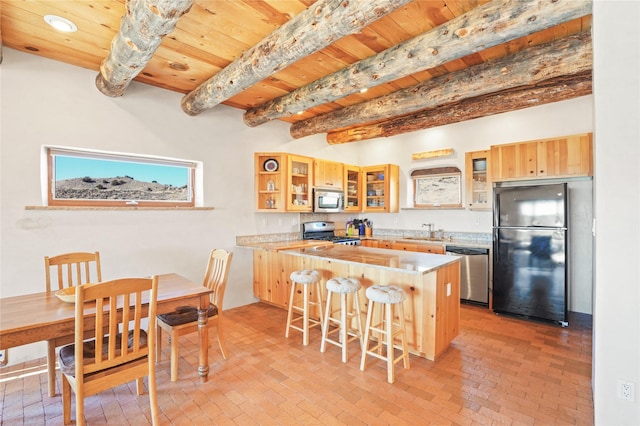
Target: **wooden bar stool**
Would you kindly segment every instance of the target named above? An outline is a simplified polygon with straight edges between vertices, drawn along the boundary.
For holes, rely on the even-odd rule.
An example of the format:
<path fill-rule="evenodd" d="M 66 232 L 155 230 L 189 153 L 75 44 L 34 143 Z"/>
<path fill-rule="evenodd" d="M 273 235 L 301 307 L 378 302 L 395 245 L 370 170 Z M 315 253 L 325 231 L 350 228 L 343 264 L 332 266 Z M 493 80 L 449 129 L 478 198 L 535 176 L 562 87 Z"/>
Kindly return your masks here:
<path fill-rule="evenodd" d="M 359 338 L 361 348 L 362 346 L 363 333 L 361 319 L 361 313 L 358 292 L 361 287 L 360 281 L 354 278 L 347 278 L 339 277 L 328 280 L 326 284 L 327 293 L 326 304 L 326 310 L 324 316 L 324 322 L 322 328 L 322 338 L 320 351 L 324 353 L 326 349 L 326 342 L 331 343 L 342 348 L 342 363 L 347 362 L 348 354 L 348 343 Z M 332 310 L 331 305 L 332 296 L 335 292 L 339 295 L 340 307 Z M 351 329 L 348 320 L 352 320 L 355 317 L 357 329 Z M 353 295 L 351 309 L 347 309 L 348 295 Z M 330 335 L 339 332 L 338 340 L 332 339 L 328 336 Z M 339 326 L 330 331 L 328 326 L 332 323 Z M 332 315 L 338 312 L 340 313 L 340 318 L 333 318 Z"/>
<path fill-rule="evenodd" d="M 409 356 L 403 308 L 403 302 L 406 298 L 406 293 L 402 288 L 395 286 L 374 285 L 366 289 L 366 295 L 369 300 L 360 370 L 364 372 L 366 357 L 370 355 L 387 361 L 388 383 L 394 383 L 394 364 L 403 359 L 405 369 L 410 369 Z M 372 324 L 374 305 L 377 303 L 384 305 L 380 323 Z M 394 337 L 399 334 L 401 338 L 401 355 L 395 357 Z M 377 343 L 369 349 L 370 332 L 378 333 Z M 394 322 L 394 306 L 399 318 L 399 323 Z M 386 342 L 386 356 L 382 356 L 382 347 Z"/>
<path fill-rule="evenodd" d="M 309 341 L 309 330 L 311 327 L 318 326 L 322 327 L 323 318 L 322 305 L 320 282 L 320 274 L 314 270 L 300 270 L 291 273 L 290 278 L 292 282 L 290 296 L 285 337 L 289 338 L 289 331 L 291 328 L 303 332 L 303 345 L 308 345 Z M 302 291 L 303 295 L 302 302 L 302 306 L 294 305 L 296 290 L 298 285 L 302 286 Z M 320 319 L 310 318 L 310 307 L 317 306 Z M 309 300 L 309 294 L 315 290 L 308 288 L 315 287 L 316 299 L 315 303 Z M 302 321 L 301 327 L 292 324 L 297 321 Z M 302 314 L 295 318 L 293 316 L 294 311 Z"/>

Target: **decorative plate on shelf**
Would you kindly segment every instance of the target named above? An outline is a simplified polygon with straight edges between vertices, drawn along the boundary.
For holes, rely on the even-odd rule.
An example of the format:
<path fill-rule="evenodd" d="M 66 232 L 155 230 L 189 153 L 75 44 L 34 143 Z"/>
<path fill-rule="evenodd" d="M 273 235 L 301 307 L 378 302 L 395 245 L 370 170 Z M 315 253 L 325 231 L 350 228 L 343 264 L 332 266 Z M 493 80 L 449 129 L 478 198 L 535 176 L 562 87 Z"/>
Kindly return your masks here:
<path fill-rule="evenodd" d="M 274 159 L 268 159 L 264 162 L 263 167 L 265 171 L 273 172 L 277 171 L 279 166 L 278 162 Z"/>

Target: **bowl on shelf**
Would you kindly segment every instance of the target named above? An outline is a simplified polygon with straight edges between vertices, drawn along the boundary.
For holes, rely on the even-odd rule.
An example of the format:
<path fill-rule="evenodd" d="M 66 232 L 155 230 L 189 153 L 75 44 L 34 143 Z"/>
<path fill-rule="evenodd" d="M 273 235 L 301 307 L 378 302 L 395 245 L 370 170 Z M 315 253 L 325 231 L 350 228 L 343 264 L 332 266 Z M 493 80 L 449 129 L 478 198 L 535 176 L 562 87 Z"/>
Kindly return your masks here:
<path fill-rule="evenodd" d="M 383 196 L 383 191 L 382 189 L 378 189 L 376 190 L 375 191 L 375 195 L 378 196 Z"/>
<path fill-rule="evenodd" d="M 377 179 L 380 180 L 384 180 L 384 173 L 380 173 L 377 175 Z"/>

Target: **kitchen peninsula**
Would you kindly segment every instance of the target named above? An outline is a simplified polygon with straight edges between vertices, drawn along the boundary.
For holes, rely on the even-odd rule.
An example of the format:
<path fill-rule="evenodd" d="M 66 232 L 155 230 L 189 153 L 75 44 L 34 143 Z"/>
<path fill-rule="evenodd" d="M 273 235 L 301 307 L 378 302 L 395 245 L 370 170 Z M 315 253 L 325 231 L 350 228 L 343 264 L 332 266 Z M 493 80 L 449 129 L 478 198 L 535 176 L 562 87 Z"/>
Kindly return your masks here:
<path fill-rule="evenodd" d="M 254 247 L 254 294 L 261 300 L 286 309 L 288 305 L 288 296 L 291 283 L 289 277 L 292 271 L 302 269 L 315 269 L 321 273 L 323 283 L 330 278 L 339 276 L 359 278 L 362 284 L 361 301 L 366 301 L 365 288 L 375 284 L 401 286 L 407 293 L 404 309 L 410 353 L 433 361 L 449 347 L 452 340 L 458 335 L 460 307 L 459 296 L 460 264 L 459 257 L 367 247 L 323 244 L 288 249 L 285 242 L 280 249 Z M 362 303 L 363 317 L 366 312 L 366 303 Z"/>

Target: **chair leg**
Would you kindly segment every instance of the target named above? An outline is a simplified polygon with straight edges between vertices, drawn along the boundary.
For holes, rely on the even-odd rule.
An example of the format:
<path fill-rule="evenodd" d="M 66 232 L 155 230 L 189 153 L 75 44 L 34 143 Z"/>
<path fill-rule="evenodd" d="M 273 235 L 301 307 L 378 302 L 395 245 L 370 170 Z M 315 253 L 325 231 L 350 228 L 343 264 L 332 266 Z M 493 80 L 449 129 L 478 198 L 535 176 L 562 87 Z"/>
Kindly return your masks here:
<path fill-rule="evenodd" d="M 161 360 L 162 346 L 162 329 L 160 326 L 156 326 L 156 362 L 158 362 Z"/>
<path fill-rule="evenodd" d="M 63 422 L 65 425 L 70 424 L 71 420 L 71 387 L 65 375 L 62 373 L 62 392 L 63 414 Z"/>
<path fill-rule="evenodd" d="M 46 342 L 48 346 L 47 351 L 47 363 L 48 385 L 48 391 L 50 397 L 54 397 L 56 394 L 56 366 L 55 345 L 53 341 L 50 340 Z"/>
<path fill-rule="evenodd" d="M 217 318 L 217 337 L 220 350 L 224 359 L 227 360 L 228 358 L 226 348 L 223 337 L 222 320 L 222 314 L 223 313 L 219 312 Z"/>
<path fill-rule="evenodd" d="M 152 421 L 152 425 L 154 426 L 159 424 L 159 410 L 157 398 L 156 381 L 155 367 L 154 363 L 150 363 L 149 366 L 148 382 L 149 388 L 149 396 L 151 412 Z"/>
<path fill-rule="evenodd" d="M 179 352 L 178 341 L 178 337 L 176 333 L 171 333 L 170 337 L 171 351 L 171 381 L 173 382 L 177 381 L 178 373 L 178 360 Z"/>
<path fill-rule="evenodd" d="M 81 426 L 85 426 L 84 407 L 84 390 L 82 386 L 78 381 L 75 388 L 75 392 L 76 398 L 75 397 L 76 405 L 76 424 Z"/>

